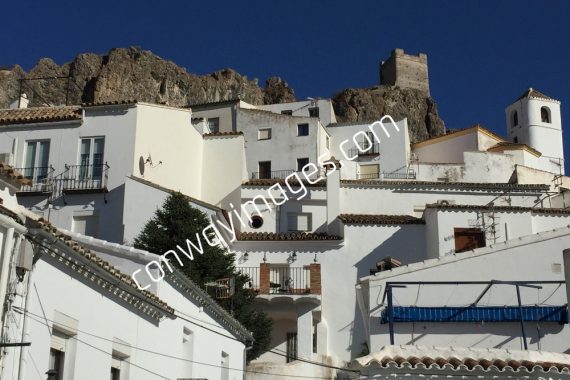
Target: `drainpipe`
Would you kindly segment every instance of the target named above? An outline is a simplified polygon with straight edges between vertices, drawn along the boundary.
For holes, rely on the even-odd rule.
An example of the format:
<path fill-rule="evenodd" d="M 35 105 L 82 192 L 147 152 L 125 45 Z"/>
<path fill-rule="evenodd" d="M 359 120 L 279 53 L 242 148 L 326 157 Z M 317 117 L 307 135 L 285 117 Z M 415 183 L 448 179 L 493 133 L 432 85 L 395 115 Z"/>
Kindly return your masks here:
<path fill-rule="evenodd" d="M 4 309 L 5 305 L 6 294 L 7 286 L 9 279 L 8 280 L 9 269 L 13 251 L 14 235 L 15 228 L 10 226 L 7 230 L 6 238 L 3 249 L 2 265 L 0 271 L 0 299 L 2 310 L 2 319 L 3 321 L 6 310 Z"/>
<path fill-rule="evenodd" d="M 26 289 L 26 295 L 24 308 L 22 329 L 21 342 L 28 342 L 29 340 L 28 318 L 27 313 L 29 306 L 29 302 L 30 296 L 29 296 L 31 284 L 32 270 L 28 274 Z M 20 354 L 18 372 L 18 380 L 22 380 L 26 379 L 25 373 L 27 368 L 26 363 L 26 357 L 28 353 L 29 348 L 28 346 L 24 346 L 20 348 Z"/>

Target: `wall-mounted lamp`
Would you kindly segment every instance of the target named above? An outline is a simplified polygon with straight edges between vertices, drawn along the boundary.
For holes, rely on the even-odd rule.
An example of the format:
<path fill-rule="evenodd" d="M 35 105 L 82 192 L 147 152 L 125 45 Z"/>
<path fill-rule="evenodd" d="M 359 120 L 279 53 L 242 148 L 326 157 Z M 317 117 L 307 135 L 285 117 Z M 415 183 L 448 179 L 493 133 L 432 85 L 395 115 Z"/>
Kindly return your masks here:
<path fill-rule="evenodd" d="M 296 251 L 292 251 L 294 252 L 289 256 L 289 262 L 295 262 L 297 258 L 297 254 Z"/>
<path fill-rule="evenodd" d="M 314 261 L 313 259 L 314 263 L 316 263 L 318 262 L 317 258 L 317 255 L 315 252 Z"/>
<path fill-rule="evenodd" d="M 263 260 L 264 264 L 267 260 L 266 257 L 266 252 L 264 252 Z"/>
<path fill-rule="evenodd" d="M 243 261 L 245 262 L 249 259 L 249 255 L 247 251 L 246 251 L 243 256 Z"/>

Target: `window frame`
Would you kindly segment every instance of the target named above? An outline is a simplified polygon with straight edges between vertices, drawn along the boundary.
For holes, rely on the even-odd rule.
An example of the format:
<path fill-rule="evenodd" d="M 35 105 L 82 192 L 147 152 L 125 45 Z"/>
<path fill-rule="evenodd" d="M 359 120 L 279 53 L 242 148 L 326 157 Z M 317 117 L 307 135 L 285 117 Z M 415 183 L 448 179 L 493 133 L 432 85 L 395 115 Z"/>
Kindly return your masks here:
<path fill-rule="evenodd" d="M 303 172 L 303 168 L 310 163 L 309 158 L 307 157 L 301 157 L 303 158 L 298 158 L 296 159 L 297 165 L 297 172 Z M 302 165 L 300 165 L 300 162 L 306 162 Z"/>
<path fill-rule="evenodd" d="M 297 124 L 297 137 L 304 137 L 309 136 L 310 132 L 310 127 L 309 123 L 301 123 Z M 303 130 L 306 126 L 306 134 L 301 134 L 302 128 Z"/>
<path fill-rule="evenodd" d="M 272 128 L 262 128 L 258 129 L 258 141 L 271 140 L 272 138 Z M 268 137 L 266 138 L 262 138 L 261 135 L 262 132 L 266 132 L 268 133 Z"/>
<path fill-rule="evenodd" d="M 210 132 L 211 133 L 217 133 L 219 132 L 220 124 L 220 117 L 210 117 L 212 118 L 207 118 L 207 123 L 208 129 Z M 211 121 L 216 121 L 216 129 L 214 130 L 212 130 L 211 125 Z"/>
<path fill-rule="evenodd" d="M 318 106 L 308 107 L 309 117 L 314 117 L 319 118 L 320 116 L 320 111 Z M 316 116 L 315 114 L 316 112 Z"/>
<path fill-rule="evenodd" d="M 50 159 L 51 141 L 50 139 L 34 139 L 30 140 L 26 140 L 23 159 L 24 176 L 29 179 L 33 180 L 35 182 L 43 180 L 47 177 Z M 40 153 L 42 143 L 47 143 L 47 157 L 43 157 Z M 31 143 L 34 145 L 33 152 L 33 163 L 28 162 L 28 155 Z M 46 158 L 44 166 L 43 158 Z"/>
<path fill-rule="evenodd" d="M 546 106 L 542 106 L 540 110 L 541 122 L 544 123 L 551 124 L 552 122 L 551 113 L 550 108 Z M 543 114 L 543 110 L 545 114 L 544 116 Z M 546 121 L 545 119 L 546 117 Z"/>
<path fill-rule="evenodd" d="M 103 175 L 105 163 L 105 144 L 106 140 L 105 136 L 88 136 L 84 137 L 80 137 L 77 163 L 78 167 L 78 180 L 103 180 Z M 86 164 L 83 163 L 83 157 L 82 149 L 84 141 L 89 141 L 89 148 L 88 159 Z M 102 152 L 100 153 L 95 153 L 95 145 L 97 140 L 102 140 Z M 95 154 L 100 154 L 100 164 L 95 163 Z M 94 172 L 97 165 L 97 173 Z"/>
<path fill-rule="evenodd" d="M 281 114 L 284 115 L 292 116 L 293 112 L 292 110 L 287 109 L 285 110 L 281 110 Z"/>
<path fill-rule="evenodd" d="M 288 212 L 287 215 L 287 231 L 290 232 L 308 232 L 312 231 L 312 213 L 308 212 Z M 292 229 L 291 227 L 290 218 L 293 217 L 298 217 L 300 216 L 306 216 L 307 218 L 307 229 L 303 230 L 298 228 L 299 223 L 297 219 L 297 229 Z"/>

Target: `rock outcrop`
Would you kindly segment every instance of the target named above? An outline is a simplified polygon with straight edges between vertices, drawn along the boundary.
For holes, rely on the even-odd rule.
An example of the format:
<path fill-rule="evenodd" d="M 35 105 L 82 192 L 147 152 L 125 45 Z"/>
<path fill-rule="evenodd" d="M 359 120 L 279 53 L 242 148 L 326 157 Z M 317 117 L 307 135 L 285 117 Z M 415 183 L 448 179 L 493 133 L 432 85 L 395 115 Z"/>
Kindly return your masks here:
<path fill-rule="evenodd" d="M 338 122 L 372 121 L 380 119 L 383 115 L 391 115 L 396 121 L 407 117 L 408 121 L 410 139 L 411 143 L 422 141 L 432 137 L 441 135 L 445 133 L 444 121 L 439 117 L 436 102 L 420 90 L 381 85 L 375 87 L 359 89 L 345 89 L 333 97 L 333 104 Z"/>
<path fill-rule="evenodd" d="M 229 68 L 217 71 L 209 75 L 196 75 L 170 61 L 161 58 L 150 52 L 136 47 L 111 49 L 106 55 L 87 53 L 78 55 L 72 62 L 59 65 L 49 58 L 41 59 L 36 66 L 27 73 L 18 65 L 10 69 L 0 68 L 0 108 L 6 108 L 17 99 L 20 91 L 28 95 L 30 106 L 73 104 L 131 99 L 180 107 L 194 104 L 239 98 L 253 104 L 269 104 L 296 101 L 294 92 L 283 79 L 276 77 L 268 78 L 264 88 L 259 87 L 257 79 L 250 79 Z M 364 89 L 347 89 L 334 96 L 333 103 L 339 121 L 372 121 L 388 114 L 397 119 L 408 117 L 411 141 L 416 142 L 444 133 L 444 124 L 438 115 L 435 101 L 416 90 L 381 85 Z"/>

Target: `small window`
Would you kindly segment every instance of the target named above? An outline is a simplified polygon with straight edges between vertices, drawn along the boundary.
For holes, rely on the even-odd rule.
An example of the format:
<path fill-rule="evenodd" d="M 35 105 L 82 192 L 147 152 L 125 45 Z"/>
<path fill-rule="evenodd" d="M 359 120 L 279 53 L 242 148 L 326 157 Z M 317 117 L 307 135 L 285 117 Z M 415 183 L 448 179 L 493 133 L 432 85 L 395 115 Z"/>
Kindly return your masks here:
<path fill-rule="evenodd" d="M 297 136 L 308 136 L 309 134 L 309 125 L 308 123 L 304 123 L 302 124 L 298 124 L 297 132 Z"/>
<path fill-rule="evenodd" d="M 262 161 L 258 163 L 258 170 L 259 168 L 258 177 L 260 179 L 270 179 L 271 177 L 271 161 Z"/>
<path fill-rule="evenodd" d="M 258 134 L 258 140 L 267 140 L 271 139 L 271 128 L 265 128 L 263 129 L 259 129 Z"/>
<path fill-rule="evenodd" d="M 319 108 L 317 107 L 312 107 L 310 108 L 309 109 L 309 116 L 312 117 L 319 117 Z"/>
<path fill-rule="evenodd" d="M 312 216 L 311 213 L 288 213 L 288 231 L 311 231 Z"/>
<path fill-rule="evenodd" d="M 297 170 L 298 172 L 302 172 L 305 167 L 309 164 L 309 159 L 307 158 L 298 158 L 297 161 Z"/>
<path fill-rule="evenodd" d="M 516 135 L 513 140 L 515 142 L 513 143 L 518 143 L 518 138 Z"/>
<path fill-rule="evenodd" d="M 550 112 L 549 108 L 547 107 L 542 107 L 541 110 L 541 121 L 545 123 L 551 123 Z"/>
<path fill-rule="evenodd" d="M 515 127 L 513 126 L 518 126 L 518 115 L 517 111 L 515 111 L 513 112 L 512 121 L 512 126 Z"/>
<path fill-rule="evenodd" d="M 219 132 L 219 126 L 220 122 L 219 117 L 215 117 L 217 118 L 208 118 L 207 123 L 208 121 L 208 127 L 211 133 L 215 133 Z"/>
<path fill-rule="evenodd" d="M 330 137 L 328 136 L 326 136 L 326 149 L 330 149 Z"/>
<path fill-rule="evenodd" d="M 477 228 L 454 228 L 455 248 L 455 252 L 458 253 L 471 250 L 482 247 L 485 247 L 485 238 L 484 231 Z"/>
<path fill-rule="evenodd" d="M 281 114 L 286 115 L 292 115 L 292 110 L 283 110 L 282 109 Z"/>
<path fill-rule="evenodd" d="M 258 229 L 262 227 L 264 222 L 262 217 L 259 215 L 255 215 L 251 217 L 251 227 L 255 229 Z"/>

